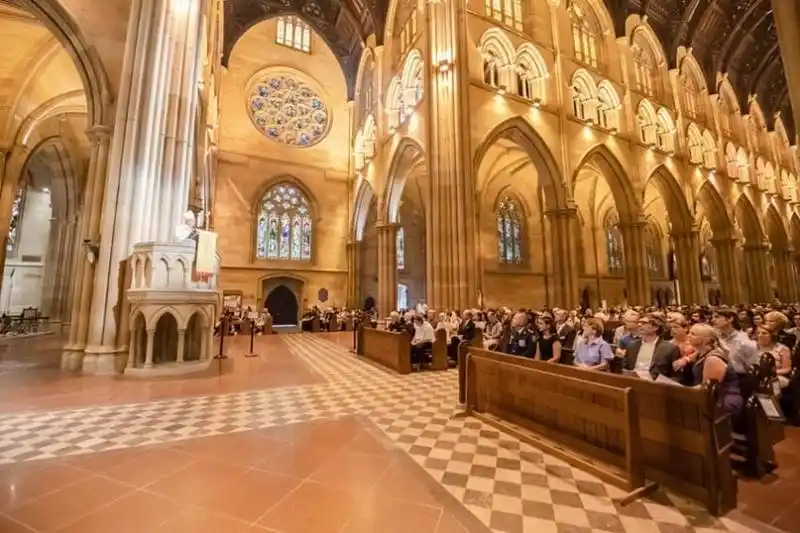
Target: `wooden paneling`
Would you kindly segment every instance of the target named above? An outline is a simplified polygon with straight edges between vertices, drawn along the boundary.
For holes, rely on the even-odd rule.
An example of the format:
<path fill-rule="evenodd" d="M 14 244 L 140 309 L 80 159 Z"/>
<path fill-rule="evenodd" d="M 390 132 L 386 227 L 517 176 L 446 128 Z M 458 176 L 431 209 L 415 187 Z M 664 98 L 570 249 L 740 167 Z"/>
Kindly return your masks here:
<path fill-rule="evenodd" d="M 397 333 L 369 328 L 363 328 L 363 356 L 400 374 L 407 374 L 411 372 L 410 344 L 410 336 L 406 333 Z"/>

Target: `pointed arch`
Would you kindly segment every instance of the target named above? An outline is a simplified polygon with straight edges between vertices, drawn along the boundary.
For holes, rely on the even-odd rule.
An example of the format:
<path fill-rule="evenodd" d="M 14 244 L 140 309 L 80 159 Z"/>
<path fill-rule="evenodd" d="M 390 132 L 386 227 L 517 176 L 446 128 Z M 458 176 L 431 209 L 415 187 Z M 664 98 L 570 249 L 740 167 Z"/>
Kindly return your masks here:
<path fill-rule="evenodd" d="M 620 100 L 617 92 L 613 85 L 607 80 L 603 80 L 598 86 L 597 97 L 597 116 L 599 125 L 604 128 L 614 131 L 619 130 L 619 111 L 621 108 Z"/>
<path fill-rule="evenodd" d="M 573 74 L 570 81 L 570 86 L 572 91 L 573 109 L 573 113 L 577 118 L 594 123 L 597 112 L 597 87 L 592 77 L 586 70 L 581 68 L 576 70 Z"/>
<path fill-rule="evenodd" d="M 761 224 L 757 211 L 750 199 L 746 194 L 741 194 L 735 205 L 734 211 L 736 219 L 742 231 L 745 243 L 750 244 L 759 244 L 763 242 L 766 236 Z"/>
<path fill-rule="evenodd" d="M 570 0 L 567 9 L 571 22 L 571 29 L 573 40 L 573 50 L 575 59 L 595 69 L 605 64 L 607 55 L 605 34 L 614 35 L 613 21 L 602 0 Z"/>
<path fill-rule="evenodd" d="M 712 134 L 708 129 L 705 129 L 702 134 L 703 142 L 703 163 L 706 168 L 711 169 L 717 169 L 717 153 L 718 153 L 716 140 Z"/>
<path fill-rule="evenodd" d="M 646 99 L 642 99 L 637 108 L 637 124 L 639 132 L 639 138 L 641 142 L 648 146 L 653 146 L 657 144 L 657 116 L 652 104 Z"/>
<path fill-rule="evenodd" d="M 796 253 L 800 250 L 800 217 L 797 213 L 793 213 L 790 219 L 789 224 L 789 233 L 790 241 Z"/>
<path fill-rule="evenodd" d="M 788 232 L 783 220 L 774 204 L 770 204 L 767 208 L 764 220 L 766 233 L 773 250 L 776 251 L 786 251 L 789 247 L 789 239 Z"/>
<path fill-rule="evenodd" d="M 560 208 L 565 206 L 563 183 L 558 165 L 547 145 L 527 120 L 519 116 L 515 116 L 503 121 L 492 129 L 477 148 L 473 160 L 473 167 L 477 178 L 481 164 L 489 148 L 500 139 L 507 139 L 518 145 L 528 156 L 537 173 L 538 185 L 542 190 L 545 203 L 548 209 Z"/>
<path fill-rule="evenodd" d="M 659 96 L 661 92 L 663 71 L 666 64 L 666 58 L 663 49 L 649 24 L 645 22 L 637 26 L 631 34 L 629 43 L 633 57 L 634 77 L 636 88 L 642 93 L 648 96 Z"/>
<path fill-rule="evenodd" d="M 693 164 L 698 165 L 703 163 L 703 155 L 704 151 L 703 147 L 704 143 L 702 134 L 700 129 L 695 122 L 689 124 L 687 131 L 687 145 L 689 158 L 689 162 Z"/>
<path fill-rule="evenodd" d="M 397 145 L 392 156 L 386 187 L 383 193 L 383 220 L 393 223 L 398 221 L 400 205 L 406 181 L 410 174 L 416 170 L 426 172 L 426 164 L 423 147 L 415 140 L 409 137 L 404 137 Z"/>
<path fill-rule="evenodd" d="M 657 113 L 656 129 L 657 145 L 660 149 L 668 153 L 674 153 L 676 146 L 675 138 L 676 134 L 676 128 L 675 123 L 668 109 L 662 106 Z"/>
<path fill-rule="evenodd" d="M 508 65 L 512 64 L 515 55 L 513 46 L 507 35 L 502 31 L 497 28 L 490 28 L 483 33 L 479 41 L 479 48 L 482 54 L 492 53 L 499 61 L 500 66 Z"/>
<path fill-rule="evenodd" d="M 267 182 L 255 197 L 251 208 L 254 227 L 255 257 L 259 259 L 287 261 L 311 261 L 313 257 L 314 234 L 316 230 L 316 204 L 309 190 L 298 180 L 291 176 L 283 175 Z"/>
<path fill-rule="evenodd" d="M 701 121 L 705 115 L 705 98 L 707 94 L 707 86 L 700 66 L 695 58 L 690 51 L 681 61 L 679 67 L 679 76 L 681 83 L 682 102 L 684 114 L 690 117 Z"/>
<path fill-rule="evenodd" d="M 375 99 L 374 82 L 375 84 L 374 71 L 375 64 L 374 57 L 374 50 L 370 47 L 366 47 L 361 55 L 355 87 L 355 92 L 357 104 L 356 115 L 356 124 L 362 124 L 364 121 L 364 117 L 371 113 L 375 105 Z"/>
<path fill-rule="evenodd" d="M 371 184 L 363 178 L 358 185 L 353 212 L 353 217 L 351 225 L 352 239 L 355 241 L 362 241 L 370 206 L 374 197 L 374 191 Z"/>
<path fill-rule="evenodd" d="M 517 94 L 522 97 L 533 101 L 539 103 L 545 99 L 546 95 L 546 81 L 549 76 L 547 69 L 547 65 L 536 47 L 529 43 L 524 43 L 518 48 L 515 59 L 517 80 Z"/>
<path fill-rule="evenodd" d="M 502 264 L 522 264 L 524 255 L 523 250 L 523 243 L 525 239 L 525 216 L 523 205 L 518 194 L 508 186 L 499 194 L 494 203 L 494 213 L 497 232 L 497 261 Z"/>
<path fill-rule="evenodd" d="M 695 195 L 696 201 L 700 203 L 707 218 L 715 239 L 733 238 L 734 234 L 734 224 L 729 214 L 724 200 L 719 191 L 711 181 L 703 180 Z"/>
<path fill-rule="evenodd" d="M 637 220 L 642 213 L 642 206 L 633 188 L 632 183 L 622 164 L 606 145 L 602 144 L 593 147 L 582 157 L 572 176 L 570 187 L 574 190 L 581 170 L 587 165 L 593 167 L 604 177 L 610 188 L 620 220 L 624 222 L 631 222 Z"/>
<path fill-rule="evenodd" d="M 656 188 L 663 199 L 667 209 L 667 215 L 674 231 L 681 233 L 685 233 L 691 230 L 693 223 L 693 216 L 682 189 L 675 177 L 666 166 L 660 165 L 649 175 L 643 194 L 651 183 Z M 644 195 L 641 200 L 644 201 Z"/>

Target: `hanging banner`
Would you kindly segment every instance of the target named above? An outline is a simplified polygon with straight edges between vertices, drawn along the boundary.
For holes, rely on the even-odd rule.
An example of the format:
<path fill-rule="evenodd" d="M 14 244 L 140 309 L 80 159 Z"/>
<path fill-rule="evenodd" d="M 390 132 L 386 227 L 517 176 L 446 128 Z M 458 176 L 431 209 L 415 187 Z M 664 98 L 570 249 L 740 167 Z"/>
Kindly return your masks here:
<path fill-rule="evenodd" d="M 213 275 L 216 260 L 217 244 L 218 235 L 214 232 L 202 230 L 197 230 L 197 244 L 195 256 L 195 264 L 194 272 L 198 278 L 206 279 Z"/>

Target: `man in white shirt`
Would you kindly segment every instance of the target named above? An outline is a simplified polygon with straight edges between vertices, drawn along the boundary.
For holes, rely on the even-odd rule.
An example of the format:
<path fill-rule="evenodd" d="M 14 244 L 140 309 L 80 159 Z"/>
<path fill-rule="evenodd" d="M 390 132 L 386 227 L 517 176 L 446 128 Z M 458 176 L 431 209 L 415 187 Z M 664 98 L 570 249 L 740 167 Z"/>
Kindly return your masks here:
<path fill-rule="evenodd" d="M 414 330 L 414 334 L 411 341 L 411 359 L 412 365 L 421 365 L 426 353 L 432 350 L 433 343 L 435 340 L 435 333 L 431 324 L 420 315 L 416 315 L 413 320 Z"/>
<path fill-rule="evenodd" d="M 626 370 L 632 371 L 641 377 L 655 380 L 660 375 L 669 378 L 674 376 L 673 363 L 680 357 L 680 353 L 676 345 L 660 338 L 665 326 L 663 319 L 659 316 L 651 313 L 641 317 L 637 324 L 638 328 L 639 338 L 635 339 L 625 350 L 624 355 L 625 359 L 624 364 Z"/>

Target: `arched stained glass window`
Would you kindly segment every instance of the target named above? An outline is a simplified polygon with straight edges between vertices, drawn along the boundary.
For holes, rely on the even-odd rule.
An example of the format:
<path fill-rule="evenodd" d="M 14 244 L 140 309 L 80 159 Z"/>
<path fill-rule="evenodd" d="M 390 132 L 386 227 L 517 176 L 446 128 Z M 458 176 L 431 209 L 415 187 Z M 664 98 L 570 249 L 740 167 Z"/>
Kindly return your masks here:
<path fill-rule="evenodd" d="M 615 220 L 608 220 L 605 226 L 605 233 L 607 260 L 607 268 L 609 274 L 622 274 L 624 271 L 623 261 L 624 263 L 622 235 Z"/>
<path fill-rule="evenodd" d="M 397 284 L 397 310 L 404 310 L 408 309 L 408 287 L 403 284 Z"/>
<path fill-rule="evenodd" d="M 656 231 L 652 227 L 647 227 L 646 232 L 646 237 L 645 248 L 648 266 L 650 274 L 656 277 L 659 277 L 663 275 L 663 262 L 661 254 L 661 249 L 660 240 Z"/>
<path fill-rule="evenodd" d="M 19 187 L 17 191 L 15 198 L 12 205 L 10 223 L 8 232 L 7 247 L 7 254 L 13 254 L 16 250 L 19 242 L 20 232 L 20 228 L 23 212 L 25 197 L 25 187 Z"/>
<path fill-rule="evenodd" d="M 311 248 L 313 229 L 312 216 L 307 199 L 296 187 L 287 182 L 282 182 L 269 189 L 262 199 L 258 220 L 257 233 L 257 257 L 261 259 L 280 260 L 298 260 L 307 261 L 311 259 Z"/>
<path fill-rule="evenodd" d="M 405 238 L 404 229 L 401 225 L 397 230 L 396 237 L 396 261 L 398 270 L 403 270 L 405 263 Z"/>
<path fill-rule="evenodd" d="M 513 264 L 520 264 L 522 261 L 521 244 L 522 238 L 522 226 L 520 210 L 517 204 L 508 197 L 504 197 L 498 204 L 496 211 L 496 216 L 498 247 L 498 260 L 500 263 Z"/>
<path fill-rule="evenodd" d="M 573 0 L 569 9 L 571 20 L 574 54 L 576 59 L 581 62 L 592 67 L 597 68 L 600 63 L 598 49 L 598 44 L 600 32 L 596 24 L 588 10 L 578 2 Z"/>

